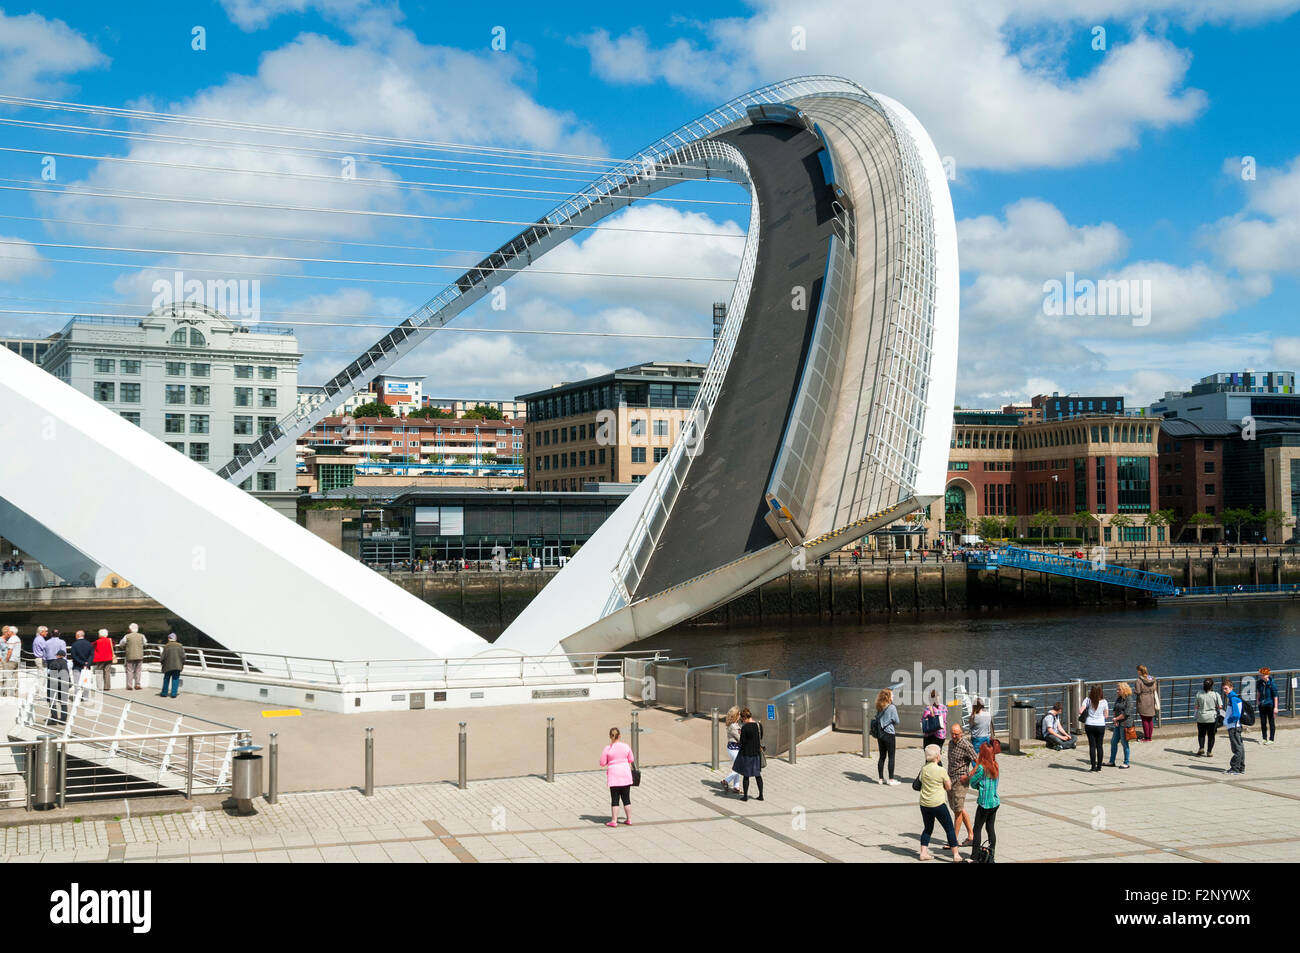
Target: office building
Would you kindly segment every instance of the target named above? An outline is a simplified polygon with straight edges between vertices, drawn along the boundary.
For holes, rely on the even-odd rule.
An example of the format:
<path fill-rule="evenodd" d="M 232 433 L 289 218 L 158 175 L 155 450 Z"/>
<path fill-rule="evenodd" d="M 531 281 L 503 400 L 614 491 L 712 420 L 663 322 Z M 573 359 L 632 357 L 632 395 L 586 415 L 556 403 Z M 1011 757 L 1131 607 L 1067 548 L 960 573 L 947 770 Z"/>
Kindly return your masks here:
<path fill-rule="evenodd" d="M 1117 416 L 1124 414 L 1124 398 L 1119 396 L 1080 396 L 1076 394 L 1061 395 L 1055 392 L 1051 396 L 1039 395 L 1031 398 L 1031 406 L 1041 410 L 1043 420 L 1054 420 L 1096 415 Z"/>
<path fill-rule="evenodd" d="M 1248 372 L 1225 372 L 1204 377 L 1187 392 L 1166 392 L 1163 398 L 1150 404 L 1152 414 L 1166 417 L 1207 421 L 1235 421 L 1239 423 L 1245 418 L 1300 418 L 1300 395 L 1295 392 L 1294 372 L 1288 371 Z"/>

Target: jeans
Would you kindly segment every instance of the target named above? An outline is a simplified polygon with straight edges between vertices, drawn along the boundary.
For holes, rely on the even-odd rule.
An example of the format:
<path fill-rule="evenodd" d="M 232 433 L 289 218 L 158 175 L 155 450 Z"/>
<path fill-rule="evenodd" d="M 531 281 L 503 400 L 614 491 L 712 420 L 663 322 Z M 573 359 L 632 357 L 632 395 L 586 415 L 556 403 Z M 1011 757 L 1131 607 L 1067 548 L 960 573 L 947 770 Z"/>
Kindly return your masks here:
<path fill-rule="evenodd" d="M 170 695 L 170 697 L 177 697 L 180 680 L 180 671 L 163 672 L 163 677 L 161 695 Z"/>
<path fill-rule="evenodd" d="M 741 779 L 741 774 L 735 770 L 733 765 L 732 770 L 725 776 L 724 783 L 729 787 L 734 787 Z M 734 765 L 735 759 L 739 752 L 739 743 L 728 743 L 726 751 L 729 762 Z"/>
<path fill-rule="evenodd" d="M 1122 743 L 1124 752 L 1124 764 L 1129 764 L 1130 754 L 1130 744 L 1127 738 L 1125 725 L 1122 724 L 1113 726 L 1112 731 L 1110 754 L 1109 763 L 1115 765 L 1118 746 Z"/>
<path fill-rule="evenodd" d="M 988 840 L 990 850 L 995 850 L 997 841 L 995 827 L 996 815 L 998 808 L 985 808 L 979 805 L 976 812 L 973 837 L 973 847 L 976 852 L 980 848 L 983 830 L 987 826 Z"/>
<path fill-rule="evenodd" d="M 973 747 L 977 755 L 984 744 L 990 743 L 990 738 L 986 737 L 977 737 L 973 739 Z"/>
<path fill-rule="evenodd" d="M 1105 725 L 1084 725 L 1089 744 L 1090 765 L 1094 768 L 1101 768 L 1103 759 L 1103 746 L 1105 730 Z"/>
<path fill-rule="evenodd" d="M 1142 716 L 1141 719 L 1143 727 L 1144 741 L 1150 741 L 1153 739 L 1154 725 L 1154 717 L 1150 717 Z"/>
<path fill-rule="evenodd" d="M 1216 736 L 1217 728 L 1217 724 L 1213 722 L 1205 723 L 1197 722 L 1198 742 L 1198 748 L 1205 751 L 1207 755 L 1212 754 Z"/>
<path fill-rule="evenodd" d="M 1259 709 L 1259 717 L 1261 728 L 1261 733 L 1264 740 L 1274 740 L 1276 731 L 1275 712 L 1275 703 L 1260 704 Z"/>
<path fill-rule="evenodd" d="M 923 830 L 920 842 L 922 848 L 928 847 L 934 825 L 937 820 L 944 830 L 948 838 L 947 845 L 951 849 L 957 847 L 956 832 L 951 815 L 946 804 L 941 804 L 935 807 L 920 806 L 923 822 Z"/>
<path fill-rule="evenodd" d="M 1245 762 L 1244 745 L 1242 739 L 1242 729 L 1239 725 L 1227 729 L 1228 737 L 1232 752 L 1230 769 L 1244 774 Z"/>
<path fill-rule="evenodd" d="M 896 737 L 893 733 L 884 732 L 878 740 L 878 774 L 881 780 L 893 779 L 895 769 Z M 886 757 L 888 761 L 888 776 L 885 772 Z"/>

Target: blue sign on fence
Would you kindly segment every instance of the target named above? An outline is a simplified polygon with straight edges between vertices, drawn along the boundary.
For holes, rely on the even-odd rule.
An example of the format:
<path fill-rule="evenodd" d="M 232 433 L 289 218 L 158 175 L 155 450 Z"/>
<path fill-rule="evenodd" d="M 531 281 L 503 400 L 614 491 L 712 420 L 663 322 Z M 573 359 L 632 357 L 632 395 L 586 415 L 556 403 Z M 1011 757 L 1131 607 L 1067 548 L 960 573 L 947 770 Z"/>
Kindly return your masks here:
<path fill-rule="evenodd" d="M 774 704 L 767 704 L 767 720 L 771 721 L 775 721 L 775 714 L 776 710 Z"/>

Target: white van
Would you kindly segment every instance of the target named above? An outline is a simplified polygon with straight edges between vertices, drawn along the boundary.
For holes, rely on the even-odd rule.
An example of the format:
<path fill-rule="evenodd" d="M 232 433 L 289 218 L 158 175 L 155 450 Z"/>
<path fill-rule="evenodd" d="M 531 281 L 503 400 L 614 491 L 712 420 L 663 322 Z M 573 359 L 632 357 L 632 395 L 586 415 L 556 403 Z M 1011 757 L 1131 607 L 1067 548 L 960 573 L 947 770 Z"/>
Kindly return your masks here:
<path fill-rule="evenodd" d="M 963 546 L 970 546 L 981 545 L 985 542 L 979 535 L 975 535 L 962 535 L 960 538 L 960 544 Z"/>

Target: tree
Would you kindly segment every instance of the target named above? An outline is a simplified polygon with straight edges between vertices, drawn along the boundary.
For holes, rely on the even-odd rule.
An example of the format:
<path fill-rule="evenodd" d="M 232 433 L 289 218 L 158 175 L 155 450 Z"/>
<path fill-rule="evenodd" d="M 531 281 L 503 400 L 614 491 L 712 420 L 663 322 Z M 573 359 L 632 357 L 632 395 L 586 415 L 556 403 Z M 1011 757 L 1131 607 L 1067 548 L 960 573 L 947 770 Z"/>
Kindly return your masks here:
<path fill-rule="evenodd" d="M 1017 519 L 1013 516 L 1003 517 L 1001 531 L 1002 537 L 1008 539 L 1012 538 L 1016 535 L 1017 525 Z"/>
<path fill-rule="evenodd" d="M 504 416 L 500 410 L 494 407 L 482 404 L 478 404 L 464 415 L 468 417 L 472 416 L 478 419 L 497 420 L 503 420 Z"/>
<path fill-rule="evenodd" d="M 358 406 L 351 415 L 354 419 L 384 417 L 390 418 L 395 416 L 394 412 L 388 405 L 377 402 L 371 402 Z"/>
<path fill-rule="evenodd" d="M 1264 534 L 1266 538 L 1271 535 L 1275 537 L 1275 542 L 1280 542 L 1284 534 L 1283 529 L 1288 520 L 1288 515 L 1282 510 L 1265 510 L 1256 515 L 1256 519 L 1264 528 Z M 1277 526 L 1277 531 L 1276 535 L 1270 530 L 1271 526 Z"/>
<path fill-rule="evenodd" d="M 1146 525 L 1149 527 L 1166 528 L 1172 525 L 1174 518 L 1174 513 L 1172 509 L 1152 511 L 1146 518 Z"/>
<path fill-rule="evenodd" d="M 1234 527 L 1234 540 L 1239 546 L 1242 541 L 1241 529 L 1243 525 L 1254 522 L 1256 518 L 1249 508 L 1228 508 L 1223 511 L 1222 516 L 1223 525 Z"/>
<path fill-rule="evenodd" d="M 462 454 L 455 457 L 455 463 L 460 464 L 470 464 L 470 459 L 469 455 Z"/>
<path fill-rule="evenodd" d="M 455 416 L 450 412 L 439 408 L 428 406 L 411 412 L 407 417 L 422 419 L 447 419 Z"/>
<path fill-rule="evenodd" d="M 1126 514 L 1120 513 L 1111 518 L 1110 525 L 1120 532 L 1117 532 L 1115 542 L 1121 542 L 1123 537 L 1123 530 L 1134 525 L 1134 521 L 1132 517 Z"/>
<path fill-rule="evenodd" d="M 1202 531 L 1205 526 L 1214 525 L 1217 521 L 1216 517 L 1205 512 L 1199 512 L 1189 517 L 1188 524 L 1194 526 L 1196 530 L 1197 543 L 1200 544 L 1202 537 Z"/>
<path fill-rule="evenodd" d="M 1057 516 L 1049 511 L 1045 509 L 1033 515 L 1030 519 L 1030 525 L 1039 531 L 1038 534 L 1041 539 L 1046 537 L 1046 531 L 1059 525 L 1059 520 Z"/>
<path fill-rule="evenodd" d="M 1001 528 L 1001 521 L 995 517 L 991 516 L 981 516 L 977 522 L 979 533 L 985 540 L 996 538 Z"/>
<path fill-rule="evenodd" d="M 1087 542 L 1090 528 L 1095 528 L 1099 526 L 1099 521 L 1095 515 L 1085 510 L 1080 510 L 1075 513 L 1073 517 L 1074 524 L 1080 528 L 1082 539 Z"/>
<path fill-rule="evenodd" d="M 953 511 L 945 515 L 945 525 L 948 530 L 961 534 L 971 522 L 964 512 L 958 511 Z"/>

